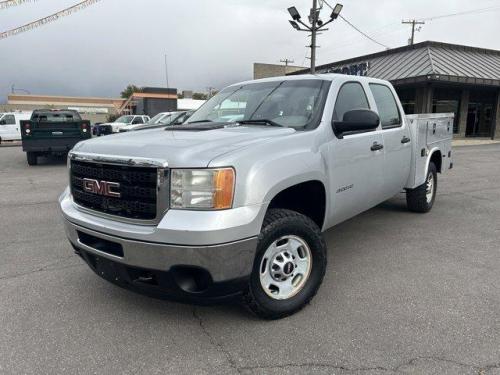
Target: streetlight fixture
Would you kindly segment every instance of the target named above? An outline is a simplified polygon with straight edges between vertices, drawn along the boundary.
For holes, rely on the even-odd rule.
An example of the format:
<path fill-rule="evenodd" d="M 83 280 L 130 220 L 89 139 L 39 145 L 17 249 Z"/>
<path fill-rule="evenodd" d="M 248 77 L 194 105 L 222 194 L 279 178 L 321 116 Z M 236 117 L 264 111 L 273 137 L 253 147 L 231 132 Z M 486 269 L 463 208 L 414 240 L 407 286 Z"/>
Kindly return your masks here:
<path fill-rule="evenodd" d="M 289 21 L 293 28 L 297 30 L 301 30 L 300 27 L 297 22 L 290 20 Z"/>
<path fill-rule="evenodd" d="M 288 8 L 288 11 L 293 20 L 298 21 L 301 17 L 297 9 L 293 5 L 293 7 Z"/>
<path fill-rule="evenodd" d="M 309 21 L 310 25 L 308 25 L 301 20 L 301 16 L 296 7 L 289 7 L 288 11 L 292 19 L 288 21 L 294 29 L 311 33 L 311 45 L 309 46 L 311 49 L 311 74 L 315 74 L 316 54 L 316 37 L 318 31 L 324 31 L 329 30 L 323 27 L 337 19 L 344 5 L 340 4 L 336 4 L 330 17 L 330 21 L 324 22 L 319 18 L 320 12 L 317 5 L 318 0 L 313 0 L 313 5 L 310 12 Z"/>
<path fill-rule="evenodd" d="M 331 16 L 330 16 L 332 20 L 335 20 L 339 15 L 343 7 L 343 5 L 341 4 L 336 4 L 336 5 L 333 10 Z"/>

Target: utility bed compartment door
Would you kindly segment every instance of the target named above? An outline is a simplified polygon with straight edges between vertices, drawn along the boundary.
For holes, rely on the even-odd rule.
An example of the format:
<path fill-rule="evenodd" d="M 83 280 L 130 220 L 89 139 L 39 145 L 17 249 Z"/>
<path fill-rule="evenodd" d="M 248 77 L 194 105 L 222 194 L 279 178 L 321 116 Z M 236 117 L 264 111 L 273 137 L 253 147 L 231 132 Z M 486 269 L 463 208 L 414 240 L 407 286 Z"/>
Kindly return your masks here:
<path fill-rule="evenodd" d="M 445 173 L 450 167 L 452 162 L 451 155 L 451 144 L 453 136 L 453 129 L 454 113 L 437 113 L 435 114 L 419 114 L 406 116 L 406 120 L 409 125 L 413 140 L 412 151 L 411 169 L 409 178 L 405 188 L 411 189 L 416 188 L 425 182 L 429 162 L 432 155 L 436 150 L 440 150 L 442 166 L 440 172 Z"/>

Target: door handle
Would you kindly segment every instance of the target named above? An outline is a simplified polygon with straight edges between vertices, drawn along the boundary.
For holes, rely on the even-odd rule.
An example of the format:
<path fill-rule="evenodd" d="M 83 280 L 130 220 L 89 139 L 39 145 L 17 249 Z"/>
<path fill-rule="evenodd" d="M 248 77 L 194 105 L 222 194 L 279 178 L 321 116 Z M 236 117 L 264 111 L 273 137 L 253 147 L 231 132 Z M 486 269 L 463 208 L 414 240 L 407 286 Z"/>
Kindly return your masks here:
<path fill-rule="evenodd" d="M 375 141 L 371 147 L 371 150 L 374 151 L 375 151 L 383 149 L 384 146 L 383 145 L 376 142 Z"/>
<path fill-rule="evenodd" d="M 410 142 L 411 141 L 410 138 L 409 138 L 405 136 L 404 136 L 401 141 L 402 144 L 405 144 Z"/>

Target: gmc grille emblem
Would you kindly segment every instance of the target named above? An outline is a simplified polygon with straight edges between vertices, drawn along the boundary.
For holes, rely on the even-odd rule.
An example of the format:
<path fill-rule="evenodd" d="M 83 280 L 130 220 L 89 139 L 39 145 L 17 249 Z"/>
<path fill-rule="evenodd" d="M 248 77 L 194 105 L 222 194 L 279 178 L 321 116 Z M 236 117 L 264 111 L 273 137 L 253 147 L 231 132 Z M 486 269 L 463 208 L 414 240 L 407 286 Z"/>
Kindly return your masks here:
<path fill-rule="evenodd" d="M 100 181 L 93 179 L 83 178 L 83 187 L 84 191 L 95 194 L 110 197 L 121 198 L 121 192 L 117 191 L 120 187 L 120 183 L 104 181 Z"/>

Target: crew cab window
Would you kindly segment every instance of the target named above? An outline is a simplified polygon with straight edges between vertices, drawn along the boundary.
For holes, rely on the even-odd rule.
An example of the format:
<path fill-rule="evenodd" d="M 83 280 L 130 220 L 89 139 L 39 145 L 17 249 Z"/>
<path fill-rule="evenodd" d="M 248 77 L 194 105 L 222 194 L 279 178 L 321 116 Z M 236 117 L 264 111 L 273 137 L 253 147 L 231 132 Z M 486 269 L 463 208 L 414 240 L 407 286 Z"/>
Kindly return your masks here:
<path fill-rule="evenodd" d="M 143 120 L 142 117 L 135 117 L 132 123 L 133 124 L 143 124 Z"/>
<path fill-rule="evenodd" d="M 3 120 L 2 123 L 6 125 L 11 125 L 15 124 L 15 119 L 14 115 L 6 115 L 1 119 Z"/>
<path fill-rule="evenodd" d="M 336 102 L 334 110 L 333 121 L 342 121 L 345 113 L 351 110 L 358 109 L 369 109 L 369 104 L 364 90 L 361 84 L 357 82 L 348 82 L 342 86 L 338 93 Z"/>
<path fill-rule="evenodd" d="M 402 126 L 401 125 L 401 118 L 399 110 L 395 99 L 390 88 L 384 85 L 380 84 L 370 84 L 370 88 L 374 97 L 383 130 L 384 129 Z"/>

